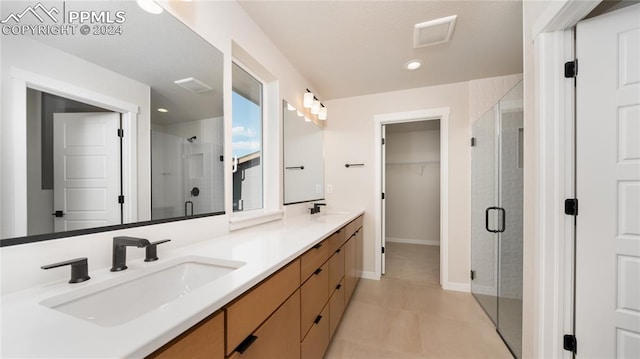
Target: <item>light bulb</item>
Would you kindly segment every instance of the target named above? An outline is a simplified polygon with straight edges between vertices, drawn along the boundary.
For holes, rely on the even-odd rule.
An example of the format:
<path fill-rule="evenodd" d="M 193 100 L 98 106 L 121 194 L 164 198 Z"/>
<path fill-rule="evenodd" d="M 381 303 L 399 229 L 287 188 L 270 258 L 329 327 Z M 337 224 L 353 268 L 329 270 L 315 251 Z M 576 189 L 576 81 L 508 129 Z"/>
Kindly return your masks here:
<path fill-rule="evenodd" d="M 309 92 L 308 92 L 304 94 L 303 103 L 303 107 L 307 108 L 311 108 L 314 101 L 314 97 L 313 93 Z"/>
<path fill-rule="evenodd" d="M 316 115 L 319 113 L 320 109 L 320 101 L 316 100 L 312 102 L 311 111 L 312 114 Z"/>
<path fill-rule="evenodd" d="M 327 120 L 327 113 L 328 111 L 326 107 L 321 107 L 318 116 L 319 120 Z"/>

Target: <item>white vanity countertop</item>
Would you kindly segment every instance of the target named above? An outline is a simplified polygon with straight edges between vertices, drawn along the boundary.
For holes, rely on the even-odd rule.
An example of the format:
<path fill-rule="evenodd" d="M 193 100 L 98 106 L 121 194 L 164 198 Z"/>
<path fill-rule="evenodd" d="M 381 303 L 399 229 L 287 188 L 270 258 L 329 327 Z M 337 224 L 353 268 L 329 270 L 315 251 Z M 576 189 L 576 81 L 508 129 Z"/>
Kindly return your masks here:
<path fill-rule="evenodd" d="M 146 263 L 142 259 L 129 262 L 127 271 L 112 273 L 108 268 L 90 269 L 91 280 L 73 285 L 63 281 L 56 282 L 3 296 L 1 313 L 2 323 L 1 354 L 2 358 L 27 357 L 50 358 L 141 358 L 151 353 L 249 289 L 364 212 L 344 214 L 301 215 L 233 232 L 224 236 L 168 251 L 158 248 L 159 261 Z M 230 273 L 198 288 L 188 294 L 121 325 L 111 326 L 101 326 L 44 306 L 40 303 L 52 297 L 81 289 L 85 291 L 120 277 L 124 283 L 129 277 L 138 275 L 177 258 L 193 255 L 247 263 Z"/>

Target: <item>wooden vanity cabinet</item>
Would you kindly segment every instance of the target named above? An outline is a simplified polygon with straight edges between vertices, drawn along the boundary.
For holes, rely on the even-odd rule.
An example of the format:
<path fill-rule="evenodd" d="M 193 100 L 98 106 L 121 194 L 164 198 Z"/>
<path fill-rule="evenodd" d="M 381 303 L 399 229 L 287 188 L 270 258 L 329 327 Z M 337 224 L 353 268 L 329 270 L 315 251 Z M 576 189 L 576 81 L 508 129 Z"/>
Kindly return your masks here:
<path fill-rule="evenodd" d="M 322 359 L 351 298 L 362 271 L 363 217 L 359 216 L 323 241 L 319 243 L 278 271 L 252 288 L 217 312 L 153 353 L 148 358 L 206 358 L 223 359 L 255 358 Z"/>
<path fill-rule="evenodd" d="M 162 347 L 147 357 L 151 359 L 172 359 L 176 358 L 213 359 L 222 359 L 225 357 L 224 348 L 224 312 L 215 313 Z"/>

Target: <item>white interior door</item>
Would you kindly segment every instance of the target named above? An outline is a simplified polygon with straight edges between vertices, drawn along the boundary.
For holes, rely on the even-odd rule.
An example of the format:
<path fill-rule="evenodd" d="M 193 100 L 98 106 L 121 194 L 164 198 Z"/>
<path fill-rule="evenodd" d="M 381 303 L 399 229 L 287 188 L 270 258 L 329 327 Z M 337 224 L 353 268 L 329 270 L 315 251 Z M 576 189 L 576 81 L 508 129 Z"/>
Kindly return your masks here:
<path fill-rule="evenodd" d="M 381 274 L 384 275 L 386 271 L 385 249 L 386 247 L 386 205 L 385 196 L 386 188 L 385 184 L 386 178 L 386 148 L 385 144 L 386 134 L 386 125 L 382 125 L 381 128 L 382 139 L 381 144 L 381 186 L 382 190 L 381 203 L 381 241 L 382 245 L 381 256 Z"/>
<path fill-rule="evenodd" d="M 119 138 L 116 133 L 119 128 L 119 113 L 55 113 L 54 119 L 54 212 L 62 210 L 62 217 L 55 216 L 55 232 L 83 229 L 117 224 L 121 224 L 121 206 L 117 198 L 121 192 L 120 155 Z"/>
<path fill-rule="evenodd" d="M 576 319 L 577 358 L 640 358 L 640 4 L 630 7 L 584 21 L 577 25 L 577 50 L 578 66 L 577 89 L 577 155 L 576 168 L 577 184 L 576 191 L 579 204 L 576 232 Z"/>

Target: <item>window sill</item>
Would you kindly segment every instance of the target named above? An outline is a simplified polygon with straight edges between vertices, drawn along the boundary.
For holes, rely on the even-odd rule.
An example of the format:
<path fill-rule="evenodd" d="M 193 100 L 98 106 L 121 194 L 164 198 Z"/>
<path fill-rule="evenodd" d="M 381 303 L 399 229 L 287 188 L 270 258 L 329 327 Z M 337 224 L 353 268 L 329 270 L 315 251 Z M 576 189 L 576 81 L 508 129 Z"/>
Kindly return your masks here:
<path fill-rule="evenodd" d="M 229 222 L 229 230 L 233 231 L 265 223 L 282 219 L 284 215 L 284 210 L 271 210 L 271 211 L 262 209 L 264 210 L 257 210 L 246 212 L 237 213 L 233 213 L 230 217 Z"/>

